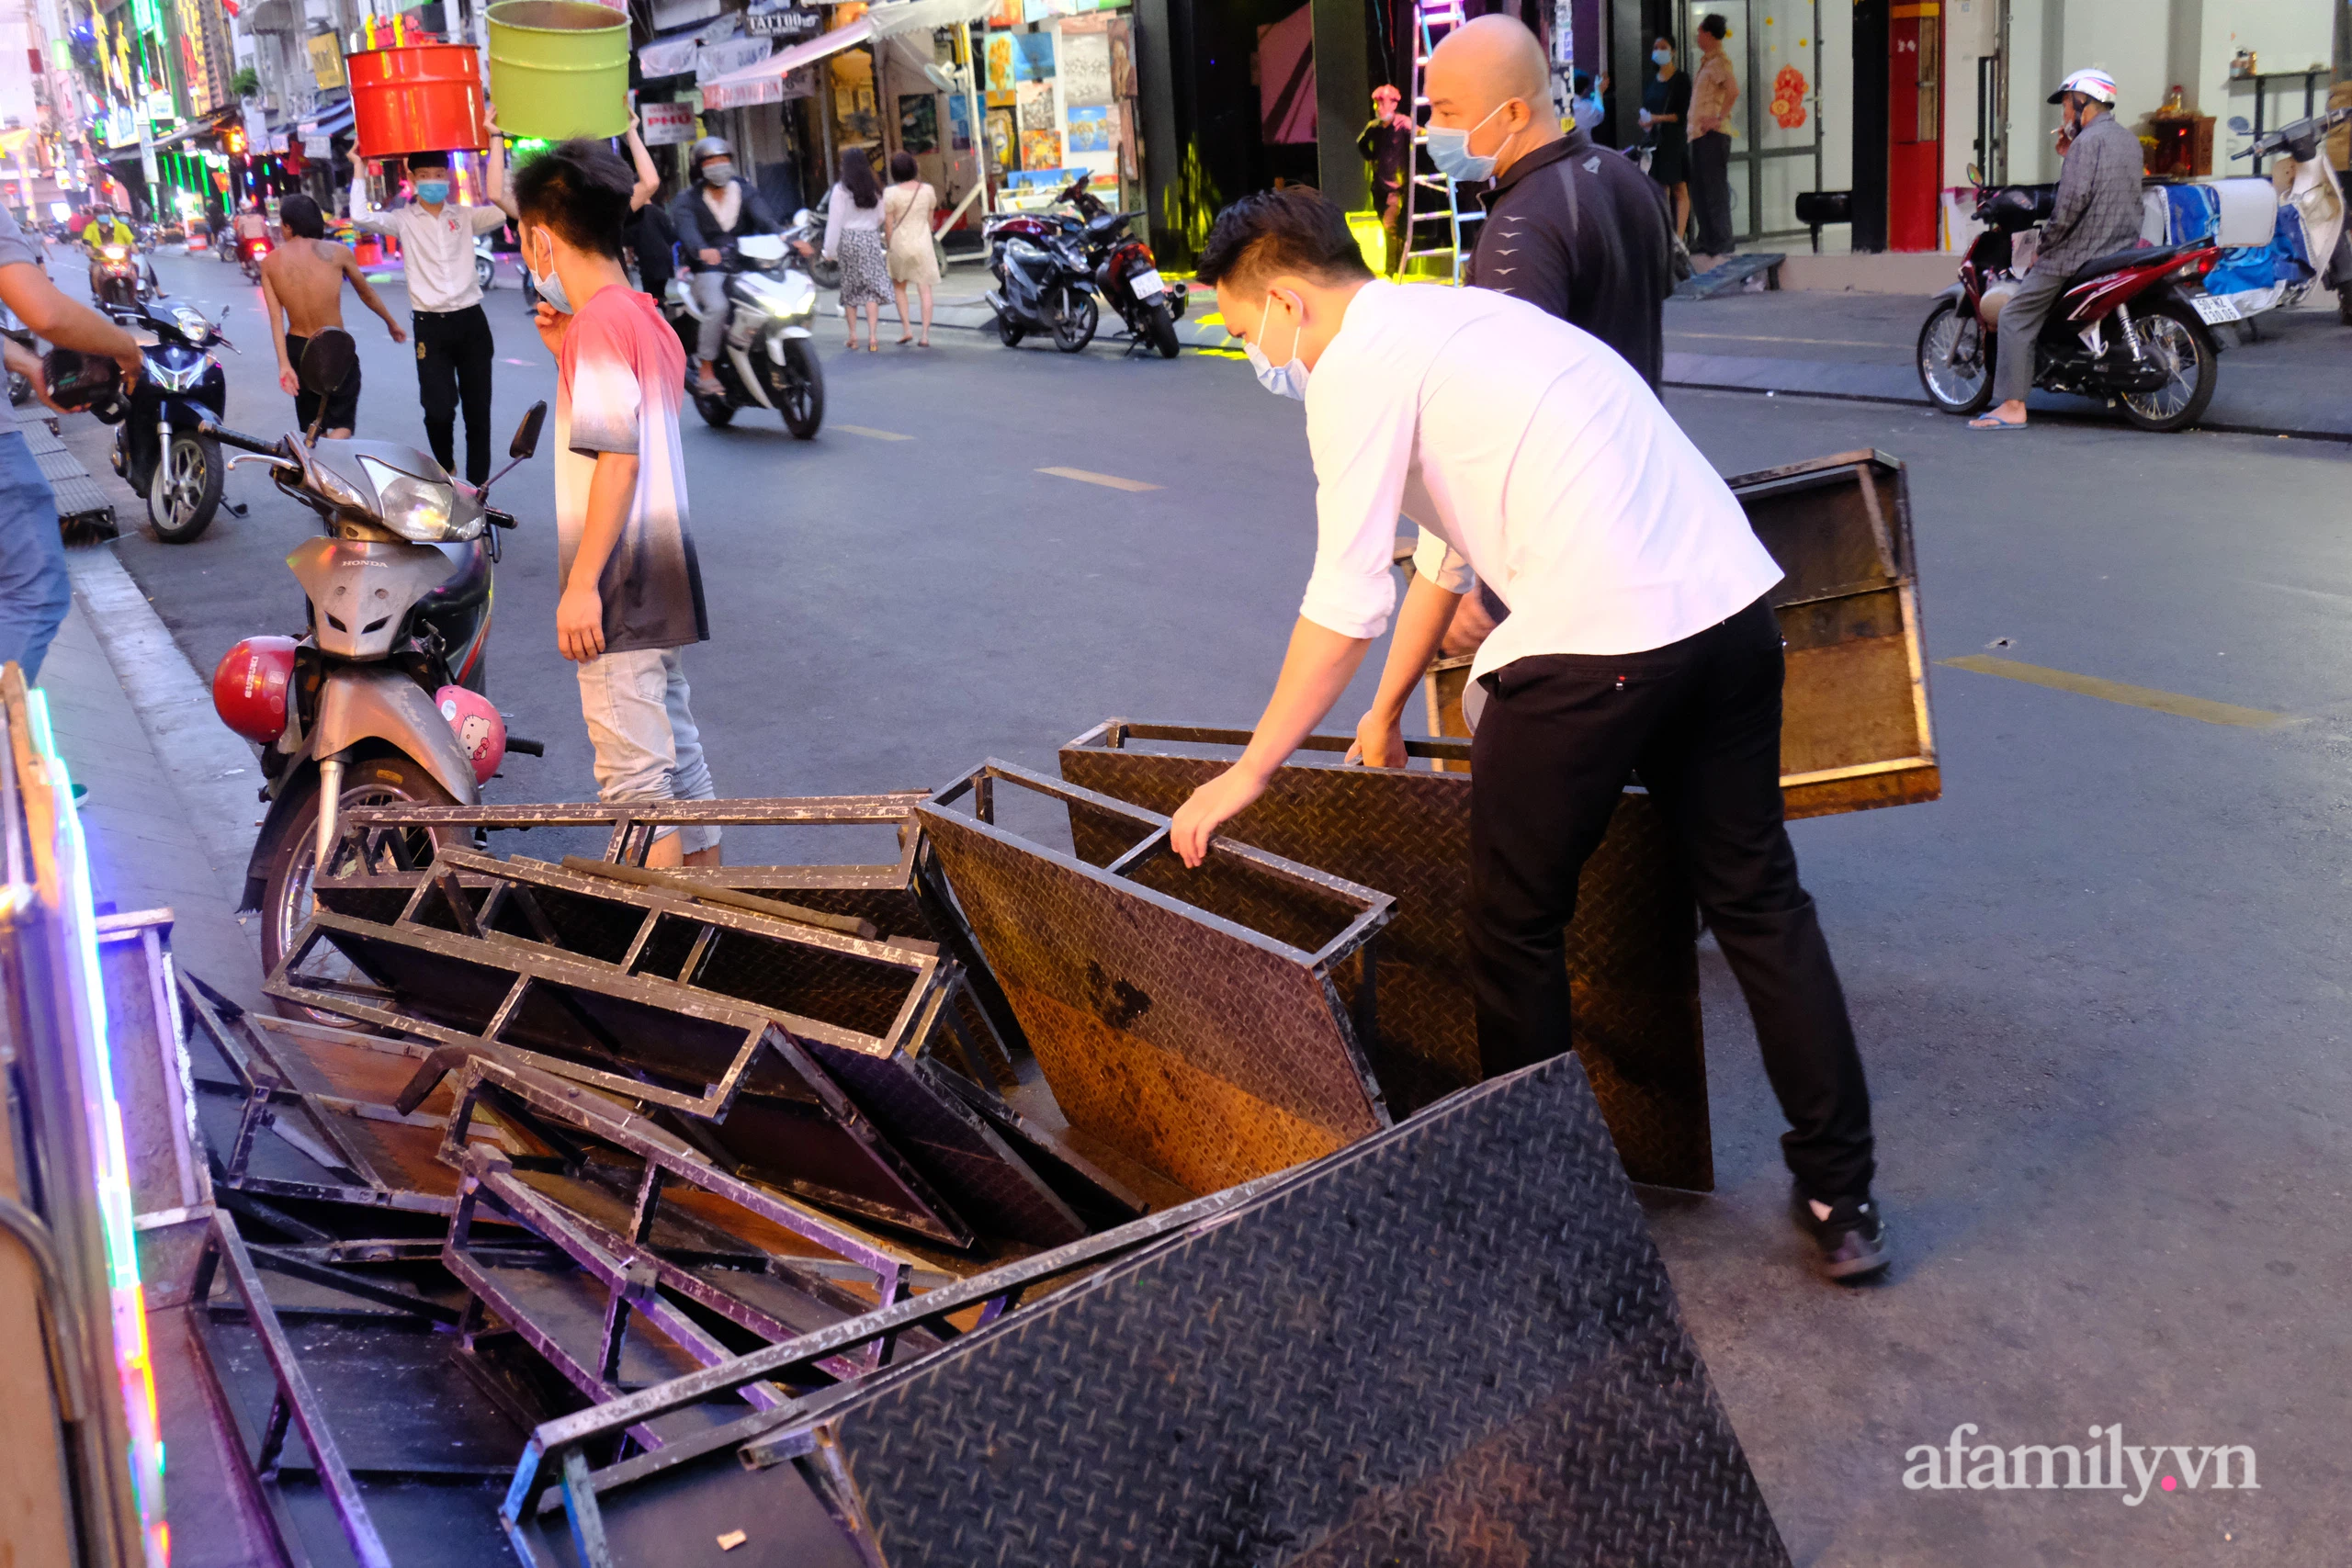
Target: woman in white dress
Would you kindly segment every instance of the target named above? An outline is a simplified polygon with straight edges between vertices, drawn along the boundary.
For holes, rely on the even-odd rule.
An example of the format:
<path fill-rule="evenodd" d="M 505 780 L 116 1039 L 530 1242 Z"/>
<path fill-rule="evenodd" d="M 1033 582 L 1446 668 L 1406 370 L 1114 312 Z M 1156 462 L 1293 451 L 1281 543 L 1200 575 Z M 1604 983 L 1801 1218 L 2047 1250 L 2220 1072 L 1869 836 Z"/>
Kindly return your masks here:
<path fill-rule="evenodd" d="M 848 147 L 841 152 L 839 174 L 829 201 L 823 255 L 841 264 L 840 299 L 848 326 L 848 349 L 858 348 L 857 310 L 864 307 L 868 352 L 878 352 L 878 310 L 891 299 L 882 230 L 882 192 L 865 151 Z"/>
<path fill-rule="evenodd" d="M 902 151 L 892 156 L 889 170 L 893 182 L 883 194 L 883 220 L 888 266 L 902 326 L 901 345 L 914 341 L 909 308 L 909 286 L 918 290 L 921 308 L 922 332 L 920 346 L 928 347 L 933 304 L 933 290 L 940 276 L 933 232 L 936 204 L 934 189 L 918 178 L 915 157 Z"/>

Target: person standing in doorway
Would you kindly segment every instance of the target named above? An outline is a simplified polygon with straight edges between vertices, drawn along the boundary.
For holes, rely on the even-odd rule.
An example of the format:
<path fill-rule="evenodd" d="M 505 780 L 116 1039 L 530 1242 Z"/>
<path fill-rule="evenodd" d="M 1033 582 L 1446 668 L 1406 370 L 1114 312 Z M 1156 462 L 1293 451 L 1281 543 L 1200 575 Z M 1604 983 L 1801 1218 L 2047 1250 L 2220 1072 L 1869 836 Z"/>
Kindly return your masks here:
<path fill-rule="evenodd" d="M 450 167 L 447 153 L 417 153 L 407 161 L 415 200 L 387 212 L 373 211 L 362 181 L 351 183 L 351 218 L 356 231 L 395 238 L 401 246 L 416 349 L 419 392 L 428 445 L 444 469 L 458 473 L 454 439 L 457 419 L 462 409 L 466 436 L 465 480 L 477 488 L 489 479 L 495 449 L 490 426 L 495 342 L 482 306 L 473 252 L 477 236 L 497 231 L 514 213 L 504 191 L 504 147 L 493 116 L 486 115 L 485 204 L 454 203 Z"/>
<path fill-rule="evenodd" d="M 1359 153 L 1371 164 L 1371 186 L 1374 209 L 1378 212 L 1386 241 L 1384 276 L 1396 276 L 1406 249 L 1405 217 L 1406 186 L 1413 172 L 1414 119 L 1400 111 L 1401 94 L 1394 85 L 1383 84 L 1373 90 L 1374 115 L 1358 138 Z"/>
<path fill-rule="evenodd" d="M 679 425 L 685 362 L 676 334 L 649 297 L 630 288 L 620 256 L 632 209 L 630 175 L 603 142 L 578 139 L 550 148 L 520 169 L 515 186 L 525 262 L 540 297 L 534 319 L 558 366 L 555 482 L 560 593 L 555 618 L 560 650 L 574 663 L 602 801 L 711 799 L 716 794 L 690 705 L 681 650 L 709 638 L 706 604 L 688 519 L 688 497 Z M 719 829 L 700 823 L 658 829 L 645 858 L 649 867 L 719 863 Z"/>
<path fill-rule="evenodd" d="M 288 197 L 281 205 L 281 220 L 288 239 L 262 263 L 265 319 L 277 349 L 280 389 L 295 398 L 298 423 L 307 432 L 324 409 L 321 433 L 331 438 L 348 438 L 354 434 L 362 370 L 356 362 L 342 386 L 322 399 L 300 385 L 297 368 L 310 339 L 324 329 L 342 329 L 341 295 L 346 278 L 352 283 L 362 303 L 383 320 L 395 344 L 406 342 L 408 335 L 379 298 L 347 247 L 326 241 L 323 216 L 316 201 L 305 193 Z"/>
<path fill-rule="evenodd" d="M 689 156 L 691 185 L 671 203 L 671 220 L 692 272 L 698 321 L 695 391 L 705 398 L 725 395 L 712 367 L 725 338 L 728 319 L 726 251 L 740 235 L 779 233 L 782 226 L 763 197 L 739 179 L 731 144 L 722 138 L 709 135 L 695 142 Z"/>
<path fill-rule="evenodd" d="M 1717 257 L 1730 255 L 1734 249 L 1728 164 L 1733 110 L 1740 96 L 1740 84 L 1724 45 L 1729 25 L 1721 14 L 1708 14 L 1700 24 L 1695 37 L 1703 58 L 1690 88 L 1688 129 L 1690 199 L 1698 227 L 1691 247 L 1696 253 Z"/>
<path fill-rule="evenodd" d="M 837 260 L 841 265 L 840 301 L 848 327 L 848 349 L 857 349 L 857 310 L 864 307 L 868 352 L 878 352 L 878 309 L 890 299 L 889 277 L 882 230 L 883 218 L 881 191 L 866 152 L 862 148 L 846 148 L 841 152 L 837 178 L 830 197 L 822 253 L 826 260 Z"/>
<path fill-rule="evenodd" d="M 1674 203 L 1673 233 L 1679 237 L 1685 233 L 1690 220 L 1689 155 L 1686 130 L 1691 94 L 1691 79 L 1677 68 L 1675 47 L 1669 38 L 1657 37 L 1650 54 L 1657 72 L 1645 85 L 1638 118 L 1651 153 L 1649 176 L 1671 195 Z"/>
<path fill-rule="evenodd" d="M 928 348 L 935 286 L 941 277 L 932 232 L 937 197 L 932 186 L 918 178 L 916 159 L 902 150 L 891 156 L 890 168 L 893 183 L 882 197 L 887 261 L 902 327 L 899 345 L 914 341 L 909 308 L 909 288 L 918 290 L 922 322 L 920 346 Z"/>

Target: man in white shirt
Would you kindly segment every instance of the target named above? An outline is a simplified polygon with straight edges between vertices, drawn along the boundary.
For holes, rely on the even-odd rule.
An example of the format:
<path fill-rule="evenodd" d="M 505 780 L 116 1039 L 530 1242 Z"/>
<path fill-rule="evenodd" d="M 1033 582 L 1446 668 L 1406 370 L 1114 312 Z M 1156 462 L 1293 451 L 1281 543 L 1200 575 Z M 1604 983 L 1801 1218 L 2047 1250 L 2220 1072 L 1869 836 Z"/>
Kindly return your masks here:
<path fill-rule="evenodd" d="M 484 190 L 490 205 L 452 203 L 449 163 L 445 153 L 419 153 L 407 160 L 416 200 L 387 212 L 372 212 L 362 180 L 351 185 L 351 216 L 356 230 L 396 238 L 401 246 L 413 317 L 420 394 L 429 446 L 444 468 L 455 474 L 454 429 L 462 407 L 467 446 L 465 479 L 477 488 L 488 479 L 494 454 L 491 420 L 494 339 L 481 306 L 482 292 L 475 271 L 474 241 L 507 222 L 503 137 L 491 120 Z"/>
<path fill-rule="evenodd" d="M 1317 557 L 1275 692 L 1240 761 L 1193 794 L 1173 818 L 1172 848 L 1197 866 L 1216 827 L 1247 807 L 1339 697 L 1395 612 L 1396 629 L 1376 698 L 1358 728 L 1357 755 L 1374 766 L 1403 763 L 1401 716 L 1475 572 L 1510 609 L 1472 666 L 1487 699 L 1473 744 L 1470 944 L 1482 1063 L 1490 1077 L 1556 1055 L 1569 1046 L 1570 995 L 1563 945 L 1582 864 L 1600 841 L 1623 787 L 1637 773 L 1677 833 L 1700 902 L 1747 998 L 1770 1080 L 1792 1128 L 1782 1145 L 1827 1274 L 1851 1280 L 1886 1268 L 1883 1224 L 1869 1190 L 1874 1169 L 1868 1093 L 1838 981 L 1783 825 L 1779 777 L 1782 653 L 1767 592 L 1782 576 L 1724 483 L 1625 361 L 1598 339 L 1524 301 L 1492 292 L 1374 281 L 1339 211 L 1313 191 L 1292 189 L 1247 197 L 1219 215 L 1196 267 L 1269 389 L 1303 399 L 1317 485 Z M 1411 585 L 1398 611 L 1389 560 L 1400 512 L 1422 529 Z"/>

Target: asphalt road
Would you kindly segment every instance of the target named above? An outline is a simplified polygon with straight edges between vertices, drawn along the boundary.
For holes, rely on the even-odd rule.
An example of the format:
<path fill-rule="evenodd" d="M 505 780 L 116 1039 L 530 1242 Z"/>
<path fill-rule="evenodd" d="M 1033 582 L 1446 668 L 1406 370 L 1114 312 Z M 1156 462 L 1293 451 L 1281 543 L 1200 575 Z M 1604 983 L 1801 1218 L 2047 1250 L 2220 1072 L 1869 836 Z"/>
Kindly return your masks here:
<path fill-rule="evenodd" d="M 1674 392 L 1668 404 L 1726 472 L 1872 446 L 1908 462 L 1930 657 L 1982 654 L 2292 716 L 2279 728 L 2243 728 L 1945 667 L 1931 672 L 1947 795 L 1937 804 L 1799 824 L 1795 838 L 1849 989 L 1876 1096 L 1882 1179 L 1902 1262 L 1877 1289 L 1825 1288 L 1786 1222 L 1773 1109 L 1736 991 L 1711 948 L 1703 955 L 1719 1190 L 1710 1197 L 1645 1196 L 1695 1333 L 1799 1564 L 2338 1562 L 2352 1517 L 2346 1190 L 2352 1186 L 2345 1011 L 2352 520 L 2343 446 L 2198 433 L 2160 438 L 2079 422 L 1991 439 L 1925 411 L 1789 398 Z M 849 355 L 825 339 L 830 412 L 820 438 L 797 444 L 770 418 L 686 433 L 694 519 L 716 637 L 687 660 L 721 793 L 800 794 L 936 784 L 991 754 L 1050 770 L 1056 745 L 1110 715 L 1247 725 L 1267 693 L 1311 555 L 1311 484 L 1297 406 L 1265 396 L 1234 361 L 1005 350 L 975 333 L 940 332 L 936 349 Z M 523 522 L 500 571 L 492 689 L 518 728 L 548 742 L 493 787 L 506 798 L 582 798 L 593 790 L 571 680 L 552 641 L 554 547 L 544 457 L 499 488 Z M 253 511 L 178 548 L 130 533 L 114 547 L 199 670 L 243 634 L 300 626 L 300 599 L 280 563 L 306 520 L 245 469 L 232 483 Z M 1906 1452 L 1965 1424 L 1968 1446 L 2086 1443 L 2086 1428 L 2120 1423 L 2130 1446 L 2252 1445 L 2259 1490 L 2088 1491 L 1905 1489 Z M 162 259 L 166 287 L 232 305 L 230 422 L 268 432 L 291 422 L 255 330 L 258 294 L 214 262 Z M 500 442 L 553 373 L 511 288 L 493 295 Z M 417 430 L 407 355 L 363 319 L 363 435 Z M 1114 489 L 1040 472 L 1056 466 L 1160 487 Z M 68 423 L 98 471 L 102 447 Z"/>

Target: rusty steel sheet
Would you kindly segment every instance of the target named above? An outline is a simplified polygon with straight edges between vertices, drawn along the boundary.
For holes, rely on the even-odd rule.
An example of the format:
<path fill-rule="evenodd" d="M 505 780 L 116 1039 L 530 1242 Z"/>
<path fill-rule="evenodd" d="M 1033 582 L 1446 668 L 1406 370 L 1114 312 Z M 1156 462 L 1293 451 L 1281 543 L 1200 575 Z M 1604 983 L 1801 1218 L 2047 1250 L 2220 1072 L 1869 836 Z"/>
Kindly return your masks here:
<path fill-rule="evenodd" d="M 541 944 L 465 936 L 409 921 L 382 925 L 319 908 L 263 988 L 274 998 L 345 1015 L 447 1045 L 479 1046 L 678 1115 L 678 1128 L 712 1154 L 794 1195 L 962 1247 L 977 1239 L 971 1226 L 854 1101 L 798 1033 L 755 1007 L 612 965 L 588 963 Z M 306 979 L 303 965 L 322 945 L 331 946 L 372 983 L 368 990 L 341 980 L 329 986 Z M 919 972 L 911 987 L 934 1003 L 940 996 L 935 958 L 865 943 Z M 688 905 L 699 919 L 731 920 L 735 912 Z M 808 940 L 854 941 L 808 930 Z M 660 912 L 639 912 L 649 930 Z"/>
<path fill-rule="evenodd" d="M 1940 776 L 1932 728 L 1905 464 L 1885 453 L 1865 448 L 1727 479 L 1754 530 L 1786 575 L 1770 592 L 1786 651 L 1781 761 L 1785 813 L 1790 819 L 1934 800 L 1940 795 Z"/>
<path fill-rule="evenodd" d="M 738 892 L 785 899 L 822 912 L 865 919 L 884 935 L 935 942 L 965 968 L 967 989 L 956 998 L 956 1015 L 1001 1089 L 1014 1082 L 1009 1051 L 1021 1047 L 1016 1023 L 961 924 L 945 911 L 918 861 L 922 842 L 910 815 L 927 790 L 854 795 L 603 803 L 512 803 L 440 807 L 398 806 L 355 807 L 342 818 L 345 834 L 384 834 L 385 853 L 362 852 L 356 863 L 372 868 L 424 857 L 401 870 L 334 878 L 345 913 L 370 913 L 389 922 L 429 867 L 436 842 L 457 833 L 527 832 L 533 829 L 603 829 L 603 859 L 621 865 L 642 866 L 657 828 L 686 824 L 756 828 L 894 828 L 899 852 L 892 863 L 671 867 L 667 875 Z"/>
<path fill-rule="evenodd" d="M 1480 1079 L 1464 924 L 1469 871 L 1467 743 L 1449 740 L 1408 742 L 1407 768 L 1370 769 L 1339 764 L 1352 738 L 1315 735 L 1274 777 L 1263 795 L 1219 830 L 1224 835 L 1393 895 L 1396 914 L 1383 934 L 1372 1063 L 1393 1108 L 1407 1113 Z M 1710 1191 L 1713 1179 L 1695 947 L 1695 904 L 1662 820 L 1645 794 L 1629 790 L 1579 879 L 1577 912 L 1566 933 L 1577 1055 L 1582 1059 L 1630 1177 L 1648 1184 Z M 1224 770 L 1249 739 L 1248 731 L 1110 720 L 1061 749 L 1061 773 L 1072 783 L 1155 812 L 1172 812 L 1195 787 Z M 1073 809 L 1073 831 L 1080 858 L 1096 862 L 1116 841 L 1107 824 Z M 1424 772 L 1430 763 L 1457 764 L 1463 772 Z"/>
<path fill-rule="evenodd" d="M 1030 1246 L 1057 1246 L 1085 1233 L 1086 1225 L 1046 1180 L 950 1085 L 963 1059 L 967 1081 L 981 1080 L 988 1067 L 952 1007 L 964 991 L 961 967 L 917 940 L 869 941 L 730 906 L 699 901 L 676 887 L 647 886 L 526 859 L 504 861 L 447 847 L 395 921 L 513 947 L 559 953 L 601 970 L 673 981 L 688 994 L 721 998 L 762 1010 L 805 1047 L 898 1151 L 984 1235 Z M 739 1123 L 765 1114 L 756 1098 L 729 1111 L 716 1136 L 734 1148 L 757 1134 Z M 318 908 L 334 911 L 343 895 L 335 882 L 317 886 Z M 440 1020 L 463 1027 L 480 1013 L 479 1001 L 470 1014 Z"/>
<path fill-rule="evenodd" d="M 1167 849 L 1167 818 L 992 759 L 917 810 L 950 889 L 1012 1004 L 1048 1085 L 1070 1124 L 1194 1193 L 1208 1192 L 1326 1154 L 1389 1124 L 1389 1113 L 1358 1039 L 1370 1032 L 1379 984 L 1374 935 L 1389 919 L 1392 900 L 1385 894 L 1230 840 L 1216 843 L 1202 868 L 1188 871 Z M 1046 847 L 996 825 L 996 797 L 1007 786 L 1061 803 L 1076 817 L 1122 824 L 1129 843 L 1101 866 Z"/>

